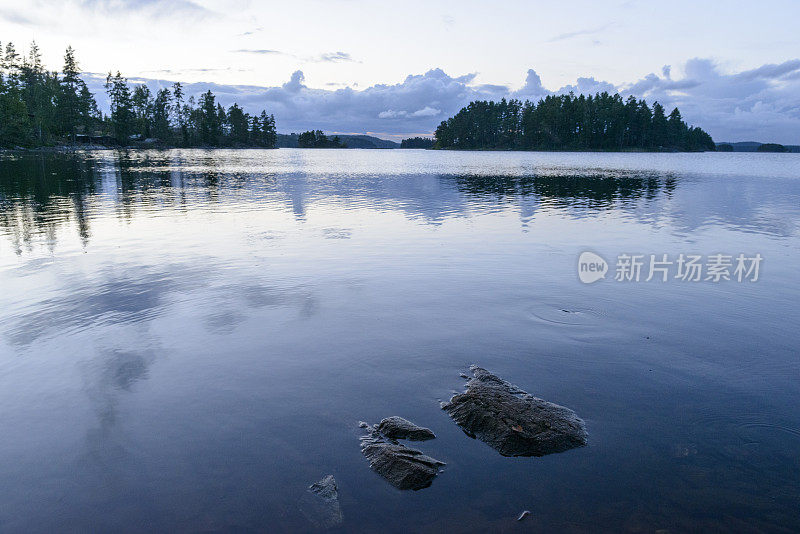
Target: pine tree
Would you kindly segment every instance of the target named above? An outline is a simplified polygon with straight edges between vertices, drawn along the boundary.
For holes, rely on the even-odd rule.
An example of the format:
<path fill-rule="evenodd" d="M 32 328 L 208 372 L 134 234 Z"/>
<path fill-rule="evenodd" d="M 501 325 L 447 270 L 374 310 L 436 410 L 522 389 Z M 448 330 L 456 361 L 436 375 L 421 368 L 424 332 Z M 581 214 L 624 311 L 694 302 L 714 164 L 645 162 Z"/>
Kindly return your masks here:
<path fill-rule="evenodd" d="M 80 124 L 87 135 L 92 135 L 95 129 L 99 124 L 102 118 L 95 99 L 85 83 L 81 79 L 80 84 L 80 89 L 78 97 L 78 101 Z"/>
<path fill-rule="evenodd" d="M 143 84 L 135 86 L 132 94 L 131 99 L 135 120 L 135 132 L 143 138 L 149 138 L 151 133 L 152 115 L 152 96 L 149 88 Z"/>
<path fill-rule="evenodd" d="M 243 145 L 247 144 L 249 136 L 249 131 L 250 119 L 237 104 L 233 104 L 229 109 L 227 113 L 227 121 L 230 127 L 229 138 L 234 145 Z"/>
<path fill-rule="evenodd" d="M 58 96 L 57 104 L 60 121 L 60 131 L 70 136 L 72 142 L 75 143 L 75 137 L 78 126 L 81 122 L 80 97 L 79 93 L 85 86 L 79 77 L 80 71 L 72 47 L 68 46 L 65 53 L 64 59 L 64 63 Z"/>
<path fill-rule="evenodd" d="M 267 115 L 265 110 L 260 114 L 261 132 L 261 145 L 267 148 L 274 148 L 277 142 L 277 135 L 274 115 Z"/>
<path fill-rule="evenodd" d="M 202 144 L 213 146 L 218 144 L 221 133 L 222 126 L 215 102 L 215 97 L 210 90 L 201 96 L 199 111 L 200 111 L 199 122 L 199 133 Z"/>
<path fill-rule="evenodd" d="M 163 87 L 157 93 L 155 98 L 152 103 L 151 113 L 152 123 L 152 134 L 162 142 L 169 142 L 171 137 L 170 126 L 171 105 L 172 95 L 169 89 Z"/>
<path fill-rule="evenodd" d="M 135 116 L 133 109 L 132 95 L 126 79 L 118 72 L 113 77 L 111 73 L 108 74 L 105 87 L 109 97 L 111 113 L 110 120 L 116 141 L 123 145 L 127 145 L 131 134 L 134 128 Z"/>

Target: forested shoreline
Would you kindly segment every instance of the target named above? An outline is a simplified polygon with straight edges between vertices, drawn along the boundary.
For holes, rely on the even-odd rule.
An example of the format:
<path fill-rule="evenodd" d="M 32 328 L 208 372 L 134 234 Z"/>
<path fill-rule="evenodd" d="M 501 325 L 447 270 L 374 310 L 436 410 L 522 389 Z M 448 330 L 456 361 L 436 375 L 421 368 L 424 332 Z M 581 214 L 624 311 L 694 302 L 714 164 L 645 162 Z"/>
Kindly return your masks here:
<path fill-rule="evenodd" d="M 475 101 L 459 111 L 454 117 L 442 122 L 436 130 L 434 148 L 470 150 L 519 150 L 696 151 L 715 150 L 715 145 L 710 135 L 700 128 L 688 126 L 682 119 L 680 112 L 676 107 L 667 117 L 663 107 L 657 102 L 650 108 L 647 103 L 632 96 L 625 100 L 618 94 L 611 95 L 605 92 L 593 96 L 551 95 L 537 102 L 503 99 L 499 102 L 489 101 Z"/>
<path fill-rule="evenodd" d="M 158 90 L 154 95 L 145 84 L 131 85 L 119 72 L 108 75 L 105 86 L 110 105 L 110 113 L 106 115 L 99 110 L 95 98 L 84 82 L 73 48 L 67 47 L 61 74 L 44 68 L 38 46 L 32 42 L 28 55 L 22 57 L 11 42 L 0 47 L 0 147 L 16 148 L 44 147 L 82 142 L 120 146 L 233 147 L 274 148 L 277 140 L 274 116 L 263 111 L 258 115 L 250 115 L 235 103 L 225 110 L 210 90 L 198 97 L 191 96 L 187 99 L 180 83 Z"/>
<path fill-rule="evenodd" d="M 131 84 L 119 73 L 109 73 L 105 85 L 111 112 L 103 114 L 83 78 L 73 48 L 67 48 L 61 73 L 44 69 L 38 46 L 32 42 L 28 55 L 20 55 L 11 42 L 0 49 L 0 148 L 57 146 L 79 142 L 109 146 L 242 147 L 275 148 L 278 139 L 274 116 L 265 111 L 252 116 L 235 103 L 225 110 L 211 91 L 187 98 L 183 86 L 177 82 L 152 92 L 146 84 Z M 432 148 L 471 150 L 590 150 L 623 151 L 703 151 L 716 149 L 712 137 L 700 128 L 686 125 L 677 107 L 667 116 L 663 107 L 656 101 L 651 108 L 646 101 L 604 92 L 594 95 L 552 95 L 536 102 L 515 100 L 474 101 L 437 127 L 433 141 L 422 138 L 404 139 L 401 148 Z M 336 137 L 329 138 L 319 130 L 310 130 L 297 137 L 300 148 L 344 148 L 348 144 Z"/>
<path fill-rule="evenodd" d="M 434 144 L 434 140 L 429 138 L 418 137 L 413 137 L 402 140 L 399 148 L 406 149 L 429 149 L 433 148 Z"/>

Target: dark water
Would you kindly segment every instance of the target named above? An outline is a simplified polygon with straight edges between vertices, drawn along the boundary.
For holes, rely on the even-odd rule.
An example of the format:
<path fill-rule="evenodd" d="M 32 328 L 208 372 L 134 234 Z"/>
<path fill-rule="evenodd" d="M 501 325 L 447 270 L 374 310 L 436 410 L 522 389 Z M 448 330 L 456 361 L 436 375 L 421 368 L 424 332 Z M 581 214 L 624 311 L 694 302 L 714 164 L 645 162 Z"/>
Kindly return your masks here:
<path fill-rule="evenodd" d="M 800 276 L 800 156 L 779 154 L 548 154 L 293 150 L 271 151 L 184 151 L 1 156 L 0 165 L 0 532 L 143 531 L 305 531 L 310 525 L 296 506 L 306 486 L 329 473 L 337 477 L 346 531 L 543 531 L 675 532 L 700 531 L 800 531 Z M 589 447 L 539 458 L 507 458 L 461 432 L 438 406 L 464 383 L 458 374 L 476 362 L 536 395 L 572 408 L 588 423 Z M 759 281 L 617 282 L 612 276 L 589 286 L 577 280 L 577 256 L 588 249 L 614 263 L 619 254 L 762 254 Z M 400 493 L 371 471 L 359 450 L 357 421 L 400 415 L 433 429 L 439 437 L 420 446 L 448 465 L 430 488 Z M 515 519 L 523 509 L 533 513 L 521 524 Z"/>

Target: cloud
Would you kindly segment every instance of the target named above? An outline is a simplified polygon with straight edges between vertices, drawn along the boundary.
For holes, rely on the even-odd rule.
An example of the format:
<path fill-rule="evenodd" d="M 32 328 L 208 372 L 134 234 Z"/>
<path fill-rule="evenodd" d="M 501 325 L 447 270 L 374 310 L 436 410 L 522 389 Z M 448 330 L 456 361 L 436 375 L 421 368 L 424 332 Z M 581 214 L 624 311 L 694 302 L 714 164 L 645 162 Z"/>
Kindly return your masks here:
<path fill-rule="evenodd" d="M 688 123 L 705 128 L 718 141 L 756 140 L 764 142 L 800 143 L 800 60 L 796 59 L 777 64 L 769 64 L 738 73 L 724 73 L 713 60 L 697 58 L 682 64 L 683 77 L 676 77 L 670 65 L 659 69 L 659 74 L 650 73 L 636 80 L 618 85 L 589 76 L 579 77 L 575 82 L 553 90 L 546 88 L 536 70 L 528 69 L 523 86 L 516 90 L 505 85 L 475 84 L 476 74 L 452 76 L 437 68 L 421 74 L 409 75 L 400 83 L 374 85 L 360 90 L 352 87 L 330 88 L 308 88 L 303 70 L 296 70 L 285 84 L 275 87 L 238 86 L 203 83 L 185 84 L 187 94 L 197 94 L 211 89 L 225 107 L 236 102 L 252 113 L 264 109 L 275 114 L 279 131 L 286 132 L 319 129 L 327 131 L 372 132 L 387 137 L 432 133 L 441 120 L 451 117 L 470 101 L 509 98 L 535 101 L 552 94 L 592 94 L 605 91 L 644 98 L 651 104 L 657 100 L 669 111 L 677 105 Z M 104 75 L 88 79 L 101 105 L 107 109 L 102 86 Z M 146 80 L 153 90 L 170 85 L 170 80 Z"/>
<path fill-rule="evenodd" d="M 237 36 L 248 36 L 256 34 L 254 33 L 259 33 L 263 31 L 264 27 L 258 27 L 251 30 L 247 31 L 237 34 Z"/>
<path fill-rule="evenodd" d="M 238 53 L 248 54 L 265 55 L 290 55 L 283 52 L 277 50 L 267 49 L 238 49 L 231 52 Z"/>
<path fill-rule="evenodd" d="M 532 69 L 528 69 L 525 82 L 522 88 L 515 93 L 515 97 L 521 99 L 535 101 L 551 93 L 543 87 L 540 76 Z"/>
<path fill-rule="evenodd" d="M 756 140 L 795 144 L 800 143 L 800 60 L 794 59 L 778 64 L 768 64 L 749 70 L 731 74 L 722 72 L 717 64 L 710 59 L 696 58 L 687 61 L 684 67 L 685 77 L 677 80 L 670 77 L 671 68 L 664 69 L 661 76 L 651 73 L 637 81 L 619 88 L 623 94 L 646 98 L 649 102 L 658 101 L 669 110 L 678 106 L 685 120 L 707 130 L 718 141 Z"/>
<path fill-rule="evenodd" d="M 411 117 L 433 117 L 439 115 L 441 112 L 441 110 L 427 106 L 423 108 L 414 112 L 409 115 Z"/>
<path fill-rule="evenodd" d="M 567 40 L 577 37 L 584 36 L 592 35 L 600 33 L 609 28 L 612 24 L 607 24 L 605 25 L 588 29 L 584 29 L 560 34 L 553 37 L 545 41 L 549 43 Z"/>
<path fill-rule="evenodd" d="M 227 67 L 225 68 L 196 68 L 174 69 L 164 69 L 146 70 L 141 72 L 146 73 L 176 75 L 190 73 L 218 73 L 241 72 L 250 72 L 253 70 L 251 69 Z"/>
<path fill-rule="evenodd" d="M 441 114 L 441 110 L 428 106 L 425 107 L 416 111 L 412 112 L 401 110 L 400 111 L 390 110 L 383 111 L 378 114 L 379 119 L 393 119 L 409 117 L 413 118 L 426 117 L 433 117 Z"/>
<path fill-rule="evenodd" d="M 314 56 L 302 56 L 278 50 L 270 49 L 238 49 L 230 51 L 236 53 L 260 55 L 269 55 L 284 56 L 294 58 L 304 62 L 319 63 L 323 63 L 356 62 L 349 53 L 340 51 L 324 53 Z"/>
<path fill-rule="evenodd" d="M 78 0 L 76 4 L 85 9 L 105 14 L 141 13 L 145 15 L 159 18 L 164 17 L 170 17 L 178 13 L 184 16 L 189 15 L 196 17 L 205 17 L 213 12 L 191 0 Z"/>
<path fill-rule="evenodd" d="M 800 59 L 796 59 L 779 64 L 766 64 L 758 68 L 743 72 L 735 76 L 741 80 L 766 79 L 779 79 L 788 75 L 797 75 L 800 70 Z"/>
<path fill-rule="evenodd" d="M 0 8 L 0 19 L 13 24 L 24 25 L 28 25 L 28 26 L 37 24 L 33 20 L 26 16 L 21 14 L 17 11 L 5 8 Z"/>
<path fill-rule="evenodd" d="M 326 53 L 320 55 L 318 61 L 323 62 L 350 62 L 354 61 L 350 54 L 345 52 L 337 51 L 338 52 Z"/>
<path fill-rule="evenodd" d="M 611 93 L 617 92 L 617 88 L 611 83 L 597 80 L 592 77 L 579 77 L 575 85 L 567 85 L 561 88 L 558 92 L 564 94 L 569 93 L 589 95 L 606 92 Z"/>

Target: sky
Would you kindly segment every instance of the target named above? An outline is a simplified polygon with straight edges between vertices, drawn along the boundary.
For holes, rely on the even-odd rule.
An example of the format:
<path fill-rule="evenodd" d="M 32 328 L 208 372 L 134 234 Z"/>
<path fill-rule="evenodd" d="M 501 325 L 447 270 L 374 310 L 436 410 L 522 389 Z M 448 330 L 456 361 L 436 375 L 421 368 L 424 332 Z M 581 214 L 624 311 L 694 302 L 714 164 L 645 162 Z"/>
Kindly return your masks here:
<path fill-rule="evenodd" d="M 528 98 L 535 100 L 552 93 L 609 91 L 659 101 L 669 109 L 677 105 L 688 123 L 703 127 L 718 141 L 762 141 L 800 145 L 800 0 L 659 1 L 625 0 L 563 2 L 442 0 L 389 2 L 378 0 L 297 0 L 291 1 L 165 0 L 0 0 L 0 41 L 25 49 L 35 39 L 49 68 L 59 70 L 65 47 L 72 44 L 92 89 L 101 93 L 105 72 L 119 70 L 132 81 L 160 88 L 178 80 L 189 85 L 189 92 L 214 91 L 225 106 L 236 101 L 249 112 L 274 112 L 279 132 L 321 129 L 331 133 L 368 133 L 389 139 L 431 134 L 437 125 L 473 99 Z"/>

